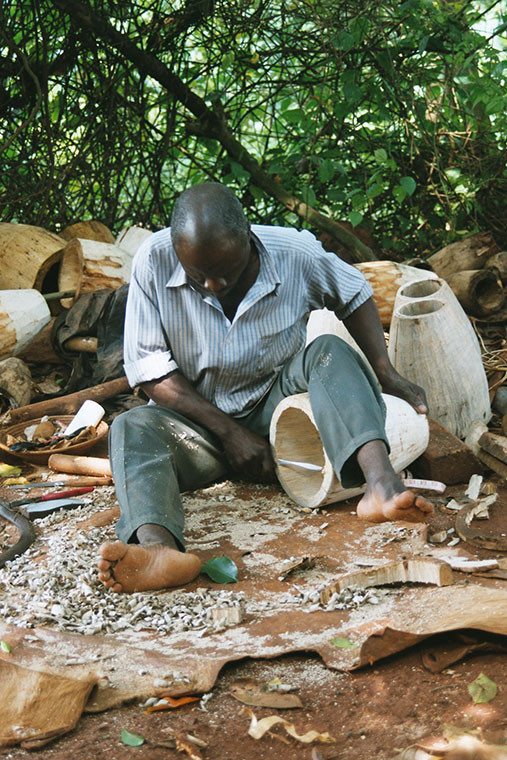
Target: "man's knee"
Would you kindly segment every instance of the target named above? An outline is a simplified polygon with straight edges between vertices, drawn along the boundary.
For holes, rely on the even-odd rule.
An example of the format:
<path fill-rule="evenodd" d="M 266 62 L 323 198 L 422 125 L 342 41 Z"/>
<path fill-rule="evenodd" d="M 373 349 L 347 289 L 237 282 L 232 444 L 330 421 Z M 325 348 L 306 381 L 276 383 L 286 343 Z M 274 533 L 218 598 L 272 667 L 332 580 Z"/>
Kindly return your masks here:
<path fill-rule="evenodd" d="M 345 356 L 354 359 L 359 356 L 358 354 L 351 346 L 338 336 L 331 334 L 323 334 L 314 339 L 305 349 L 310 359 L 321 366 L 326 366 L 336 359 L 341 359 Z"/>

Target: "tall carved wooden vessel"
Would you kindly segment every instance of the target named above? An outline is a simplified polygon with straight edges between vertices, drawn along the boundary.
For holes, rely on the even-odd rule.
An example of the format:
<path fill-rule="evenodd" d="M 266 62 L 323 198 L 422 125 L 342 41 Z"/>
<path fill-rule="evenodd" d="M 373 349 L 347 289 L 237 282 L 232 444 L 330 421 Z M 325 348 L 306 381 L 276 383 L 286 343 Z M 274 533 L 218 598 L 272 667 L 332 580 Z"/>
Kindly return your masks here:
<path fill-rule="evenodd" d="M 464 310 L 455 294 L 447 282 L 443 279 L 439 277 L 435 279 L 415 279 L 401 286 L 397 292 L 394 307 L 395 309 L 405 303 L 411 303 L 425 299 L 434 299 L 444 302 L 453 312 L 456 319 L 463 327 L 469 336 L 470 344 L 477 352 L 481 357 L 481 351 L 479 341 L 468 316 Z"/>
<path fill-rule="evenodd" d="M 487 380 L 474 335 L 448 302 L 437 298 L 422 298 L 402 303 L 393 312 L 388 351 L 391 361 L 401 374 L 425 389 L 431 417 L 459 437 L 465 437 L 473 422 L 479 420 L 487 423 L 491 416 Z"/>
<path fill-rule="evenodd" d="M 309 394 L 304 393 L 287 397 L 279 403 L 273 415 L 270 428 L 270 440 L 275 460 L 282 459 L 287 461 L 308 463 L 323 468 L 317 471 L 277 464 L 277 474 L 282 487 L 294 502 L 301 506 L 315 508 L 347 499 L 364 492 L 365 486 L 346 489 L 342 487 L 323 448 L 311 409 Z M 382 394 L 387 407 L 386 430 L 391 449 L 390 460 L 396 472 L 400 472 L 425 451 L 429 439 L 429 427 L 426 417 L 417 413 L 408 403 L 398 398 Z"/>

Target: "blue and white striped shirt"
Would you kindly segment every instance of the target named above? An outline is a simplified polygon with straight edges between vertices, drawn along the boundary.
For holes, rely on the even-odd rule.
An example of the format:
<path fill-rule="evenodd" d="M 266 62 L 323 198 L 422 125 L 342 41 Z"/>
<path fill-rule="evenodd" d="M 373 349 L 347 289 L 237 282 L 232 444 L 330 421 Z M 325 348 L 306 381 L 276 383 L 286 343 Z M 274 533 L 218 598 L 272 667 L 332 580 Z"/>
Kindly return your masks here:
<path fill-rule="evenodd" d="M 252 230 L 260 261 L 257 279 L 239 305 L 232 321 L 226 317 L 216 296 L 198 292 L 189 281 L 172 247 L 170 228 L 164 229 L 148 238 L 135 256 L 127 303 L 124 347 L 125 371 L 131 386 L 161 378 L 177 368 L 201 395 L 230 416 L 246 415 L 269 388 L 284 363 L 304 346 L 307 321 L 310 311 L 326 307 L 334 311 L 340 319 L 346 318 L 372 295 L 371 287 L 359 271 L 325 250 L 310 232 L 285 228 L 253 225 Z"/>

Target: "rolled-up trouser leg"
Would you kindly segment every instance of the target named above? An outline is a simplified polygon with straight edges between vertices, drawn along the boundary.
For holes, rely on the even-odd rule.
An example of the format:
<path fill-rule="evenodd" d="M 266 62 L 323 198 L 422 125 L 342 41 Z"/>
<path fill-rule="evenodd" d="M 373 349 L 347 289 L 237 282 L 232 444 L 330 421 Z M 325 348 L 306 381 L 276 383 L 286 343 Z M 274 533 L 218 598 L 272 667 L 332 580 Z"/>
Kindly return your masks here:
<path fill-rule="evenodd" d="M 111 426 L 109 446 L 112 472 L 121 514 L 116 530 L 118 537 L 125 542 L 134 541 L 137 528 L 148 523 L 160 525 L 168 529 L 183 550 L 184 515 L 181 501 L 180 492 L 195 489 L 224 476 L 227 471 L 227 463 L 219 442 L 210 432 L 171 410 L 152 405 L 134 408 L 116 417 Z"/>
<path fill-rule="evenodd" d="M 375 378 L 359 354 L 344 341 L 334 335 L 324 335 L 317 338 L 284 366 L 272 388 L 263 401 L 247 417 L 237 420 L 261 435 L 268 435 L 271 417 L 278 403 L 287 396 L 304 392 L 309 393 L 312 410 L 323 445 L 336 473 L 344 487 L 354 487 L 364 483 L 364 477 L 354 453 L 368 441 L 379 439 L 384 441 L 389 450 L 385 429 L 385 405 Z"/>

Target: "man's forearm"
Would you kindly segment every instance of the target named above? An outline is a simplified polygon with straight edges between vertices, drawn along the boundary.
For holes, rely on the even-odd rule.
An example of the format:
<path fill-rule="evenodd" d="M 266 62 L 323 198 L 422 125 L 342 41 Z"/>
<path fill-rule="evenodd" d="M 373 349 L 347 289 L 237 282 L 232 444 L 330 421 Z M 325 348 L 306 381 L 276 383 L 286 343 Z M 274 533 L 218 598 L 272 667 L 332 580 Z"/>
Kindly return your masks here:
<path fill-rule="evenodd" d="M 348 317 L 342 321 L 345 326 L 366 356 L 381 382 L 386 373 L 393 370 L 387 351 L 384 333 L 383 329 L 375 302 L 370 298 L 358 308 Z"/>
<path fill-rule="evenodd" d="M 188 381 L 180 372 L 176 371 L 164 378 L 142 384 L 142 388 L 146 393 L 156 404 L 173 410 L 208 429 L 221 439 L 228 434 L 232 425 L 236 424 L 231 418 L 197 393 Z"/>

